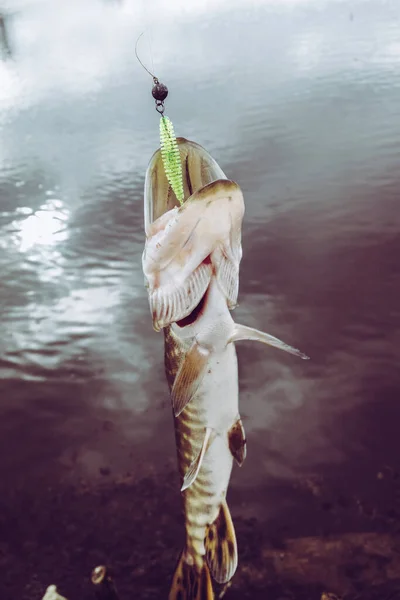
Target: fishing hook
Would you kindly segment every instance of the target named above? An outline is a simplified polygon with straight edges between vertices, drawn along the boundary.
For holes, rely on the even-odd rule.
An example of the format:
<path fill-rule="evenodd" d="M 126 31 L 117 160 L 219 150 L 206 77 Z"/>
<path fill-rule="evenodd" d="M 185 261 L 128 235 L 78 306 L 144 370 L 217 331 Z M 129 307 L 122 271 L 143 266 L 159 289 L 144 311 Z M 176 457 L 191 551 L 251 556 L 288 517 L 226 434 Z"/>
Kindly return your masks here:
<path fill-rule="evenodd" d="M 135 46 L 135 54 L 140 64 L 145 70 L 153 79 L 154 85 L 152 89 L 152 95 L 155 100 L 156 106 L 156 110 L 162 115 L 164 111 L 164 101 L 168 94 L 168 89 L 166 85 L 160 82 L 158 78 L 146 67 L 140 59 L 137 52 L 137 48 L 139 40 L 145 32 L 142 32 L 137 39 Z"/>

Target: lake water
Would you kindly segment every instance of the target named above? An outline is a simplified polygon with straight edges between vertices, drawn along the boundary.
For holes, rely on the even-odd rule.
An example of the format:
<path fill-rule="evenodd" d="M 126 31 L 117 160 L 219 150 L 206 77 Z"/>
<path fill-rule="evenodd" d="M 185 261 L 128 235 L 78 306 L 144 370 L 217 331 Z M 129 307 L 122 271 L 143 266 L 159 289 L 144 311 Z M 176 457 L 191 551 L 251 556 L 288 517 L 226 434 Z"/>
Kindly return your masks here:
<path fill-rule="evenodd" d="M 399 510 L 392 484 L 399 468 L 400 372 L 400 3 L 396 0 L 256 0 L 173 2 L 3 0 L 0 60 L 0 473 L 4 488 L 34 499 L 38 489 L 110 485 L 127 477 L 136 482 L 151 476 L 161 498 L 165 472 L 176 473 L 172 419 L 163 367 L 163 337 L 153 331 L 141 266 L 143 243 L 143 190 L 146 165 L 158 145 L 158 118 L 151 95 L 152 80 L 135 59 L 134 46 L 139 33 L 148 30 L 138 43 L 141 60 L 170 88 L 165 113 L 173 120 L 176 134 L 201 143 L 243 190 L 246 204 L 239 300 L 235 320 L 278 336 L 311 356 L 308 362 L 248 342 L 238 345 L 242 415 L 248 439 L 248 456 L 242 470 L 234 469 L 229 498 L 234 518 L 256 517 L 267 536 L 283 528 L 289 536 L 388 529 L 393 525 L 369 517 Z M 179 519 L 171 529 L 180 540 L 182 523 Z M 13 529 L 5 527 L 7 543 L 12 544 Z"/>

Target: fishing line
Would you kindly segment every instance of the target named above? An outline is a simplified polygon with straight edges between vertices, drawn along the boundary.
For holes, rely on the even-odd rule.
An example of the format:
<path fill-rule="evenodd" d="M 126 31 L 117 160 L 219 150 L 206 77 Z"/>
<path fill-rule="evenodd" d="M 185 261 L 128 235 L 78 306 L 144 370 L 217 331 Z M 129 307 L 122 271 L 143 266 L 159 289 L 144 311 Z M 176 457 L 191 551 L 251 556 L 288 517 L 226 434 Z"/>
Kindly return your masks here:
<path fill-rule="evenodd" d="M 147 37 L 152 67 L 152 71 L 154 72 L 154 65 L 152 47 L 152 30 L 150 24 L 151 21 L 149 15 L 148 8 L 147 4 L 148 4 L 146 0 L 142 0 L 141 5 L 142 3 L 143 18 L 145 25 L 145 32 L 147 33 Z"/>
<path fill-rule="evenodd" d="M 154 64 L 152 48 L 152 40 L 151 31 L 149 28 L 148 33 L 148 40 L 150 55 L 152 65 L 152 69 L 154 73 Z"/>
<path fill-rule="evenodd" d="M 138 41 L 139 43 L 140 38 L 144 35 L 145 31 L 143 31 L 139 36 L 137 39 L 135 46 L 135 54 L 137 59 L 141 65 L 152 77 L 154 82 L 158 82 L 158 79 L 154 76 L 152 72 L 151 73 L 143 63 L 139 57 L 137 51 Z M 154 66 L 153 61 L 152 59 L 152 65 L 154 71 Z M 152 57 L 152 52 L 151 54 L 151 59 Z"/>
<path fill-rule="evenodd" d="M 184 195 L 181 159 L 172 121 L 164 114 L 165 109 L 164 102 L 168 95 L 168 89 L 166 85 L 160 82 L 158 78 L 144 65 L 138 55 L 137 49 L 138 43 L 144 32 L 142 32 L 137 39 L 135 46 L 135 55 L 141 65 L 148 74 L 152 77 L 153 81 L 152 95 L 155 100 L 156 109 L 160 116 L 160 140 L 161 154 L 164 168 L 167 179 L 180 204 L 183 205 Z"/>

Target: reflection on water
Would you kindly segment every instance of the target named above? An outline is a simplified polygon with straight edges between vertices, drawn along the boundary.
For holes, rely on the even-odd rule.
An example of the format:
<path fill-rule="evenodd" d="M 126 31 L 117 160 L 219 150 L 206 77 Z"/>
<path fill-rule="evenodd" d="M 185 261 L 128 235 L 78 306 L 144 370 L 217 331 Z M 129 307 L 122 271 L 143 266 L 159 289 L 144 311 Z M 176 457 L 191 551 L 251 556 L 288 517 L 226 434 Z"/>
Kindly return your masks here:
<path fill-rule="evenodd" d="M 65 240 L 67 236 L 67 230 L 65 224 L 67 217 L 66 211 L 63 211 L 63 205 L 61 201 L 54 199 L 41 206 L 37 212 L 28 215 L 20 224 L 16 221 L 10 225 L 15 227 L 16 233 L 14 240 L 22 253 L 33 249 L 36 245 L 51 246 Z M 22 208 L 15 212 L 27 215 L 26 209 Z"/>
<path fill-rule="evenodd" d="M 229 177 L 239 182 L 245 194 L 244 253 L 237 320 L 279 336 L 311 356 L 309 363 L 245 343 L 239 346 L 241 407 L 249 442 L 247 465 L 233 476 L 231 499 L 233 514 L 258 514 L 270 523 L 289 522 L 293 535 L 297 530 L 289 515 L 308 504 L 290 486 L 303 474 L 323 476 L 346 495 L 361 493 L 375 502 L 392 502 L 376 484 L 376 473 L 399 454 L 395 425 L 398 421 L 400 314 L 398 295 L 400 239 L 399 183 L 400 113 L 400 15 L 397 2 L 323 0 L 195 3 L 133 2 L 23 0 L 3 3 L 0 37 L 3 49 L 12 48 L 12 60 L 0 61 L 0 265 L 1 475 L 9 487 L 19 483 L 30 491 L 41 478 L 52 481 L 119 477 L 128 471 L 137 476 L 175 467 L 175 448 L 163 369 L 162 338 L 152 331 L 140 262 L 144 239 L 142 195 L 145 167 L 158 142 L 158 119 L 151 96 L 151 80 L 134 59 L 134 43 L 143 29 L 150 29 L 152 54 L 143 36 L 140 56 L 170 88 L 167 108 L 177 133 L 205 145 Z M 301 528 L 310 533 L 314 516 L 304 513 Z M 341 526 L 356 529 L 356 520 Z"/>

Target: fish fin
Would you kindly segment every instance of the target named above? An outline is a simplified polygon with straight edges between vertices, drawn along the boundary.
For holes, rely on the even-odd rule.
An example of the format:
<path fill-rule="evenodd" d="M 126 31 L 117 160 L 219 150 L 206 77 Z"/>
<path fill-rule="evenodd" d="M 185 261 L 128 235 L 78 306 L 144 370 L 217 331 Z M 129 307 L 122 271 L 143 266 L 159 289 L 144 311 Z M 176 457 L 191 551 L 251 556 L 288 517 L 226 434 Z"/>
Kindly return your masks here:
<path fill-rule="evenodd" d="M 157 331 L 173 323 L 181 320 L 188 316 L 196 307 L 199 303 L 204 295 L 210 283 L 212 274 L 212 265 L 206 262 L 202 262 L 195 270 L 180 286 L 174 283 L 160 286 L 153 290 L 149 296 L 150 308 L 153 318 L 153 327 Z"/>
<path fill-rule="evenodd" d="M 177 373 L 171 392 L 171 397 L 173 409 L 175 417 L 179 416 L 195 394 L 204 376 L 208 362 L 210 352 L 205 348 L 194 342 L 183 361 Z"/>
<path fill-rule="evenodd" d="M 241 467 L 246 457 L 246 440 L 245 433 L 242 421 L 241 421 L 240 416 L 238 419 L 232 426 L 228 433 L 229 448 L 238 465 Z"/>
<path fill-rule="evenodd" d="M 233 576 L 236 570 L 238 562 L 237 545 L 235 532 L 229 509 L 225 500 L 224 500 L 220 508 L 219 514 L 213 523 L 208 526 L 205 539 L 206 557 L 209 568 L 212 576 L 217 583 L 222 584 L 227 583 Z"/>
<path fill-rule="evenodd" d="M 192 462 L 187 471 L 184 477 L 183 483 L 181 491 L 183 491 L 191 486 L 194 482 L 199 472 L 204 457 L 207 449 L 209 445 L 210 437 L 212 432 L 211 428 L 207 427 L 205 433 L 204 439 L 200 450 L 198 454 Z"/>
<path fill-rule="evenodd" d="M 234 330 L 228 341 L 228 343 L 244 340 L 248 340 L 257 341 L 277 348 L 299 357 L 306 360 L 310 358 L 299 350 L 292 347 L 275 337 L 264 332 L 242 325 L 234 324 Z"/>
<path fill-rule="evenodd" d="M 216 274 L 216 278 L 220 289 L 227 299 L 228 307 L 232 309 L 236 307 L 239 287 L 239 266 L 237 262 L 228 256 L 223 249 L 217 249 L 211 255 L 211 261 L 214 267 Z"/>
<path fill-rule="evenodd" d="M 168 600 L 214 600 L 214 595 L 209 567 L 204 559 L 201 568 L 195 564 L 191 565 L 186 562 L 185 557 L 185 550 L 181 555 L 173 577 L 171 588 L 169 593 Z"/>

